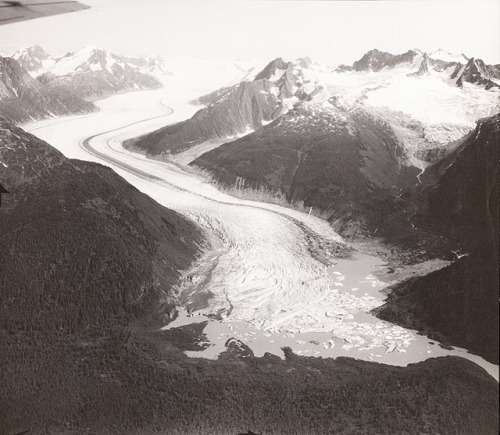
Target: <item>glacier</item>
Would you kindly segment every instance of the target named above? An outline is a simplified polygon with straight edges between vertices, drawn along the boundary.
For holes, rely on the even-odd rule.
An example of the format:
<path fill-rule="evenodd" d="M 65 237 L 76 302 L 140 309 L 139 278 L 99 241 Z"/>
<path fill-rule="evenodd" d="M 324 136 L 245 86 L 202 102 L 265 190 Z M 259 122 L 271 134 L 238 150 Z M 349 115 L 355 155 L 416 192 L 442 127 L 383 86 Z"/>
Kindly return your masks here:
<path fill-rule="evenodd" d="M 101 108 L 98 113 L 39 121 L 26 124 L 22 127 L 51 144 L 68 157 L 98 162 L 111 167 L 129 182 L 164 206 L 177 210 L 198 224 L 204 231 L 209 244 L 203 256 L 184 273 L 180 284 L 174 290 L 180 304 L 187 308 L 167 328 L 195 322 L 208 321 L 205 332 L 211 345 L 204 351 L 188 353 L 194 357 L 216 358 L 230 337 L 238 338 L 250 346 L 257 356 L 267 352 L 282 355 L 281 347 L 288 346 L 298 354 L 327 357 L 345 356 L 390 364 L 405 365 L 436 356 L 457 355 L 472 360 L 483 367 L 498 380 L 498 367 L 462 349 L 445 350 L 427 338 L 407 329 L 380 320 L 370 314 L 370 310 L 382 304 L 384 296 L 381 290 L 389 284 L 383 277 L 384 264 L 381 258 L 357 250 L 350 259 L 340 259 L 330 255 L 331 247 L 345 242 L 327 222 L 313 215 L 277 205 L 236 198 L 220 191 L 201 175 L 171 162 L 154 160 L 126 150 L 120 145 L 124 140 L 152 131 L 164 125 L 186 119 L 198 109 L 188 103 L 200 93 L 200 89 L 187 91 L 172 79 L 164 89 L 123 94 L 95 102 Z"/>

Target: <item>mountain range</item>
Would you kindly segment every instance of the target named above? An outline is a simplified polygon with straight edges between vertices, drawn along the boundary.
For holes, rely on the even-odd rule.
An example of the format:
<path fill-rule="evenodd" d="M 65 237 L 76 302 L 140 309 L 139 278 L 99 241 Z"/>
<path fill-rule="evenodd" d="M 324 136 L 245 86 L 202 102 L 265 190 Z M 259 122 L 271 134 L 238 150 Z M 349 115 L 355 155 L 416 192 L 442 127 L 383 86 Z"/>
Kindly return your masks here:
<path fill-rule="evenodd" d="M 137 89 L 153 89 L 161 87 L 161 82 L 151 72 L 164 69 L 164 61 L 160 58 L 141 59 L 137 58 L 127 58 L 115 55 L 99 47 L 88 46 L 78 51 L 54 58 L 50 56 L 39 47 L 36 46 L 14 54 L 13 58 L 21 60 L 26 67 L 34 65 L 35 69 L 27 69 L 41 82 L 47 85 L 50 90 L 70 92 L 83 98 L 97 98 L 119 92 Z"/>
<path fill-rule="evenodd" d="M 440 148 L 459 139 L 473 128 L 476 119 L 493 114 L 498 108 L 500 65 L 487 65 L 477 59 L 453 55 L 439 51 L 428 54 L 414 49 L 398 56 L 372 49 L 351 66 L 341 66 L 335 69 L 313 63 L 308 58 L 286 63 L 282 58 L 275 59 L 251 79 L 246 79 L 235 85 L 217 90 L 198 99 L 204 106 L 190 119 L 172 126 L 168 126 L 129 143 L 129 146 L 153 156 L 178 153 L 203 143 L 214 142 L 214 147 L 232 137 L 244 135 L 259 129 L 295 108 L 307 109 L 313 107 L 326 113 L 340 110 L 349 111 L 361 108 L 391 126 L 410 155 Z"/>
<path fill-rule="evenodd" d="M 51 56 L 37 45 L 19 50 L 10 57 L 0 57 L 0 113 L 12 121 L 21 122 L 48 117 L 91 112 L 98 108 L 90 101 L 116 93 L 142 89 L 156 89 L 162 86 L 161 79 L 170 74 L 163 59 L 157 55 L 143 58 L 119 56 L 98 47 L 86 47 L 78 51 L 58 57 Z"/>

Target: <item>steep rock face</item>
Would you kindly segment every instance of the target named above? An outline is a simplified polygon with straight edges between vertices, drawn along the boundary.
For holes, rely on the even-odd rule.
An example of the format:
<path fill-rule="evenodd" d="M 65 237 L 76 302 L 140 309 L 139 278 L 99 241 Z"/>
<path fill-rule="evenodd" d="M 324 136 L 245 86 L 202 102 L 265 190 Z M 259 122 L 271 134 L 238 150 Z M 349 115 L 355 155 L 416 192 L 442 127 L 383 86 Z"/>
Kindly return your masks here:
<path fill-rule="evenodd" d="M 32 78 L 28 72 L 18 64 L 16 60 L 6 57 L 0 57 L 0 113 L 11 120 L 19 122 L 56 115 L 65 115 L 77 113 L 86 113 L 97 109 L 92 103 L 83 100 L 71 92 L 54 92 L 38 81 Z"/>
<path fill-rule="evenodd" d="M 462 257 L 448 267 L 420 278 L 412 279 L 392 289 L 386 304 L 379 311 L 379 316 L 386 320 L 435 334 L 437 338 L 455 345 L 464 347 L 478 353 L 488 360 L 498 364 L 499 357 L 498 338 L 498 219 L 500 115 L 479 121 L 476 129 L 461 146 L 450 155 L 428 169 L 424 175 L 424 184 L 415 191 L 411 199 L 414 209 L 411 219 L 417 231 L 434 235 L 435 243 L 443 245 L 448 239 L 454 242 L 457 256 Z"/>
<path fill-rule="evenodd" d="M 290 66 L 290 62 L 286 62 L 280 57 L 279 57 L 268 64 L 260 73 L 255 76 L 255 81 L 265 79 L 271 80 L 273 76 L 285 70 Z"/>
<path fill-rule="evenodd" d="M 181 270 L 187 268 L 196 256 L 201 238 L 195 226 L 174 212 L 162 207 L 127 183 L 110 169 L 96 164 L 69 160 L 46 143 L 3 120 L 0 125 L 0 180 L 10 193 L 3 198 L 0 219 L 2 238 L 0 286 L 3 302 L 0 311 L 2 326 L 12 333 L 27 333 L 31 331 L 42 331 L 46 334 L 56 334 L 63 330 L 68 333 L 85 328 L 140 320 L 146 322 L 153 320 L 174 304 L 171 288 L 177 281 Z"/>
<path fill-rule="evenodd" d="M 464 67 L 459 68 L 458 66 L 452 74 L 451 79 L 457 79 L 456 84 L 461 88 L 465 82 L 483 86 L 487 89 L 496 88 L 500 88 L 500 85 L 491 80 L 492 76 L 494 78 L 498 76 L 497 66 L 488 66 L 480 59 L 471 58 Z"/>
<path fill-rule="evenodd" d="M 384 209 L 380 203 L 391 197 L 393 191 L 416 181 L 415 172 L 410 168 L 401 167 L 404 153 L 389 127 L 360 109 L 350 114 L 333 107 L 329 110 L 320 110 L 316 108 L 296 108 L 256 132 L 204 154 L 192 163 L 211 172 L 217 181 L 229 187 L 235 186 L 258 189 L 262 188 L 285 194 L 289 201 L 304 201 L 305 205 L 330 212 L 332 220 L 348 221 L 353 225 L 369 225 L 374 229 L 378 220 L 383 219 Z"/>
<path fill-rule="evenodd" d="M 274 97 L 270 94 L 267 82 L 264 80 L 255 82 L 243 82 L 239 85 L 228 90 L 216 102 L 204 109 L 199 110 L 192 118 L 174 125 L 163 128 L 134 141 L 132 146 L 137 149 L 146 151 L 148 154 L 155 155 L 161 154 L 166 151 L 175 152 L 180 151 L 198 143 L 240 133 L 250 129 L 252 130 L 261 126 L 263 121 L 270 120 L 277 109 L 277 103 Z"/>
<path fill-rule="evenodd" d="M 70 53 L 59 59 L 44 73 L 37 78 L 53 91 L 62 92 L 70 92 L 83 98 L 95 98 L 122 91 L 137 89 L 155 89 L 161 87 L 159 80 L 152 75 L 141 72 L 139 68 L 131 65 L 122 58 L 99 48 L 87 47 L 74 53 Z"/>
<path fill-rule="evenodd" d="M 127 143 L 126 146 L 153 155 L 157 155 L 167 152 L 175 153 L 206 141 L 219 140 L 228 136 L 239 135 L 250 130 L 255 130 L 276 118 L 289 109 L 294 104 L 309 97 L 316 89 L 313 83 L 309 83 L 303 76 L 300 67 L 292 63 L 288 63 L 279 58 L 270 63 L 257 75 L 253 81 L 244 81 L 234 86 L 221 89 L 199 98 L 199 102 L 209 105 L 198 111 L 191 119 L 163 128 Z"/>
<path fill-rule="evenodd" d="M 429 63 L 430 63 L 429 57 L 424 53 L 419 69 L 414 73 L 410 74 L 410 76 L 415 76 L 420 77 L 429 75 L 430 73 L 429 71 L 430 67 Z"/>

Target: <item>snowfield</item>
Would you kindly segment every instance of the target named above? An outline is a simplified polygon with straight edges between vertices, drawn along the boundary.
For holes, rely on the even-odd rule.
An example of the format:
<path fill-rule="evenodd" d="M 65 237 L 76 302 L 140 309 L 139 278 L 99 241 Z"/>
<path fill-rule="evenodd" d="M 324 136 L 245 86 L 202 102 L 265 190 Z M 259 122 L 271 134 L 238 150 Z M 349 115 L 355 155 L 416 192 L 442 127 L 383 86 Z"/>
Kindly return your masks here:
<path fill-rule="evenodd" d="M 490 116 L 499 111 L 500 92 L 493 90 L 486 90 L 465 82 L 463 88 L 443 85 L 443 78 L 437 74 L 422 77 L 416 77 L 400 76 L 392 81 L 390 85 L 381 88 L 367 93 L 367 104 L 377 107 L 388 107 L 405 113 L 428 126 L 428 135 L 430 140 L 434 140 L 441 143 L 456 140 L 463 136 L 461 127 L 474 129 L 476 120 L 485 117 Z M 447 135 L 438 136 L 433 132 L 440 124 L 456 129 L 449 131 Z"/>
<path fill-rule="evenodd" d="M 235 198 L 219 191 L 202 177 L 174 163 L 156 161 L 122 149 L 121 141 L 190 117 L 198 108 L 187 103 L 202 92 L 186 93 L 179 84 L 170 83 L 165 89 L 124 94 L 96 102 L 101 112 L 86 115 L 47 120 L 28 124 L 23 127 L 70 157 L 99 162 L 109 166 L 135 186 L 163 205 L 178 211 L 194 221 L 204 229 L 210 246 L 191 269 L 184 271 L 183 280 L 175 290 L 182 305 L 196 312 L 192 315 L 184 312 L 166 328 L 207 320 L 206 314 L 220 314 L 221 321 L 210 319 L 205 331 L 212 346 L 201 352 L 190 352 L 192 356 L 215 358 L 224 348 L 224 344 L 229 337 L 241 338 L 258 356 L 268 351 L 282 356 L 281 346 L 288 346 L 298 353 L 328 357 L 347 356 L 391 364 L 405 365 L 440 355 L 459 355 L 476 362 L 498 380 L 498 367 L 462 349 L 447 351 L 415 332 L 378 320 L 368 312 L 383 303 L 381 291 L 387 284 L 376 277 L 383 265 L 379 258 L 355 252 L 353 259 L 341 260 L 333 258 L 330 253 L 332 245 L 343 242 L 327 222 L 311 215 L 276 205 Z"/>
<path fill-rule="evenodd" d="M 443 144 L 458 140 L 466 133 L 474 128 L 476 120 L 492 115 L 500 110 L 500 90 L 494 89 L 488 90 L 466 82 L 461 89 L 449 78 L 453 69 L 442 72 L 431 71 L 429 75 L 419 77 L 410 75 L 419 69 L 417 61 L 412 64 L 375 72 L 312 72 L 330 95 L 335 97 L 338 105 L 348 109 L 361 102 L 366 109 L 373 108 L 380 117 L 380 109 L 388 109 L 386 121 L 397 129 L 400 126 L 391 119 L 391 112 L 399 112 L 423 124 L 426 141 Z"/>

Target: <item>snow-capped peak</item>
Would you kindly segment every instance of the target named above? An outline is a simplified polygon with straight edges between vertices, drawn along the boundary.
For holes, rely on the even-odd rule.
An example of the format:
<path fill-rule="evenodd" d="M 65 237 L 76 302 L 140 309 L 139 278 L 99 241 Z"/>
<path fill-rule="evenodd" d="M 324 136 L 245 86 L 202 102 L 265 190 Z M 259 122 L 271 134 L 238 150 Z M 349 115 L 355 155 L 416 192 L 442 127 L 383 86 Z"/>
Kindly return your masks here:
<path fill-rule="evenodd" d="M 31 46 L 25 47 L 18 50 L 14 53 L 12 57 L 16 59 L 22 56 L 30 56 L 35 57 L 39 59 L 45 59 L 49 57 L 48 53 L 41 47 L 38 45 L 33 45 Z"/>
<path fill-rule="evenodd" d="M 445 51 L 441 49 L 438 49 L 428 54 L 428 55 L 431 59 L 445 61 L 443 62 L 448 62 L 463 63 L 461 64 L 467 63 L 469 59 L 463 54 L 459 54 L 451 53 Z"/>
<path fill-rule="evenodd" d="M 21 66 L 31 73 L 38 71 L 44 67 L 44 65 L 50 58 L 49 54 L 38 45 L 34 45 L 17 50 L 12 56 Z"/>
<path fill-rule="evenodd" d="M 256 75 L 255 80 L 267 79 L 271 81 L 275 81 L 279 79 L 284 73 L 287 69 L 291 62 L 284 61 L 280 56 L 269 63 L 260 73 Z"/>
<path fill-rule="evenodd" d="M 53 67 L 49 71 L 52 75 L 61 76 L 71 74 L 76 72 L 89 71 L 108 70 L 114 65 L 118 63 L 123 63 L 120 58 L 98 46 L 87 46 L 75 52 L 66 54 L 66 55 L 58 59 Z"/>

